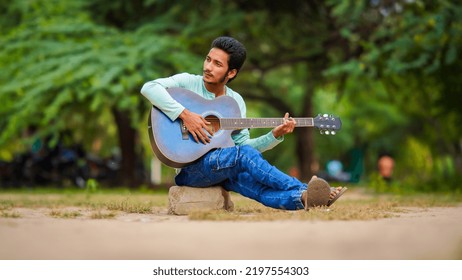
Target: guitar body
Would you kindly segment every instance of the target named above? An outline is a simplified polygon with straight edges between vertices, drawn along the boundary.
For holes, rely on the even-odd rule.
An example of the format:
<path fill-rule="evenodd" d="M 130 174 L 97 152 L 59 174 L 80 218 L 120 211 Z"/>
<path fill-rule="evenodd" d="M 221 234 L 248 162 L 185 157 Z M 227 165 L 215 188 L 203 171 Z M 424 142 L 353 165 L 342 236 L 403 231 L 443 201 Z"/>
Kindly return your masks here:
<path fill-rule="evenodd" d="M 229 147 L 234 146 L 231 136 L 232 130 L 215 129 L 214 134 L 211 138 L 211 142 L 207 144 L 199 143 L 195 142 L 191 134 L 184 130 L 180 119 L 172 121 L 160 110 L 153 106 L 148 121 L 149 125 L 148 129 L 152 150 L 161 162 L 171 167 L 180 168 L 185 166 L 195 161 L 211 150 L 222 147 Z M 191 111 L 201 115 L 207 119 L 211 118 L 217 120 L 221 118 L 241 118 L 241 113 L 238 104 L 233 98 L 226 96 L 222 96 L 212 100 L 208 100 L 188 90 L 180 88 L 171 88 L 167 90 L 174 99 Z"/>

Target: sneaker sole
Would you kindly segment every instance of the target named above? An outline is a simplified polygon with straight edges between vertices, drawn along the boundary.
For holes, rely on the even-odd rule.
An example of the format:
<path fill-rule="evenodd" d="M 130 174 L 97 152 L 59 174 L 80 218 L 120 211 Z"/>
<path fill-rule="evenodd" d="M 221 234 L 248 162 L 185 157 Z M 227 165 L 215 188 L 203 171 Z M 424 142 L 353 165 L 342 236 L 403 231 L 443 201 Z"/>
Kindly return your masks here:
<path fill-rule="evenodd" d="M 330 186 L 324 179 L 318 178 L 313 178 L 308 184 L 307 192 L 306 195 L 307 199 L 305 201 L 305 206 L 306 208 L 310 208 L 318 206 L 325 206 L 328 204 L 330 197 Z"/>

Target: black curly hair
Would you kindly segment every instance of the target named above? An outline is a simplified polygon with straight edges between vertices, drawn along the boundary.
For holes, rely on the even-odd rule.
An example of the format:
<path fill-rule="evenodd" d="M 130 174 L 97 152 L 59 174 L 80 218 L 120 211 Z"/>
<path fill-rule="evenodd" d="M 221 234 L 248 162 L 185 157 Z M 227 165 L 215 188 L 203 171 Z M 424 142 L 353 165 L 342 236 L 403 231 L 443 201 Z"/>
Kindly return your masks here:
<path fill-rule="evenodd" d="M 211 47 L 220 49 L 226 52 L 229 56 L 228 60 L 229 70 L 236 69 L 237 71 L 236 75 L 227 82 L 229 83 L 236 77 L 244 63 L 246 59 L 246 49 L 243 44 L 234 38 L 225 36 L 222 36 L 217 38 L 212 42 Z"/>

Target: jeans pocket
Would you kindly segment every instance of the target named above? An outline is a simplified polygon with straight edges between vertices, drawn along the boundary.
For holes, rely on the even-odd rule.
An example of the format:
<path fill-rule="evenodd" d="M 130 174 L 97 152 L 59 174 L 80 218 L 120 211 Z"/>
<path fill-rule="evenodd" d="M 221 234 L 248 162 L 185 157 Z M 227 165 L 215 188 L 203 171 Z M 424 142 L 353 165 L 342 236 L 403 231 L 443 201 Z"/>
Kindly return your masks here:
<path fill-rule="evenodd" d="M 237 164 L 237 160 L 239 153 L 239 148 L 240 147 L 236 146 L 235 147 L 223 148 L 218 149 L 214 151 L 213 155 L 209 158 L 209 162 L 210 166 L 213 171 L 217 171 L 221 169 L 233 167 Z"/>

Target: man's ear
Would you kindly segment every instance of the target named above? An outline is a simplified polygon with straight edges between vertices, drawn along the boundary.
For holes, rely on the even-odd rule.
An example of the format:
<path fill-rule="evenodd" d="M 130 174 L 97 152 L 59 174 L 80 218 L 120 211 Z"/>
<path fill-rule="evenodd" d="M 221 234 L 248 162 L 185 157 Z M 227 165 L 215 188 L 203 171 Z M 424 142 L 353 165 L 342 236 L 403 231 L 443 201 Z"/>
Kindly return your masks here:
<path fill-rule="evenodd" d="M 228 72 L 228 79 L 230 79 L 234 78 L 237 74 L 238 70 L 237 72 L 237 69 L 233 69 L 229 71 Z"/>

